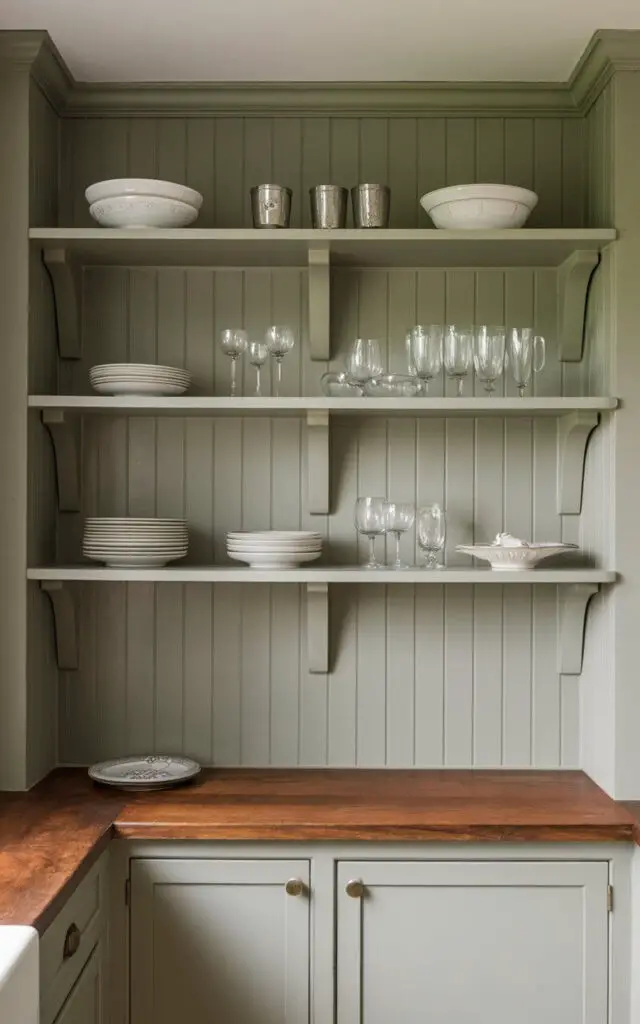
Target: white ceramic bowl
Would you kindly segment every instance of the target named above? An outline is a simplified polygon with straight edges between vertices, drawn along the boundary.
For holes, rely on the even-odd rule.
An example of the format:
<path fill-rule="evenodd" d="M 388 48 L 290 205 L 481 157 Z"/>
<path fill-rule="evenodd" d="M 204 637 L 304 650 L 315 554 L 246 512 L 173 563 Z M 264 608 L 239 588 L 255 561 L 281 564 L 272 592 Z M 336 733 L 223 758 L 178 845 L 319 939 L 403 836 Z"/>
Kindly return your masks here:
<path fill-rule="evenodd" d="M 109 228 L 138 229 L 166 229 L 186 227 L 197 219 L 198 211 L 195 207 L 177 200 L 153 196 L 125 195 L 102 200 L 91 205 L 89 209 L 91 215 L 101 226 Z"/>
<path fill-rule="evenodd" d="M 536 193 L 521 187 L 497 184 L 470 184 L 453 186 L 436 190 L 422 196 L 420 203 L 437 228 L 478 230 L 522 228 L 538 201 Z"/>
<path fill-rule="evenodd" d="M 158 179 L 136 178 L 121 178 L 104 180 L 90 185 L 85 192 L 85 197 L 90 205 L 104 200 L 122 196 L 153 196 L 175 200 L 186 203 L 199 211 L 203 201 L 203 196 L 195 190 L 180 184 Z"/>
<path fill-rule="evenodd" d="M 497 545 L 458 545 L 455 550 L 489 562 L 492 569 L 503 571 L 524 571 L 533 569 L 543 560 L 551 556 L 577 550 L 577 545 L 557 543 L 530 544 L 526 547 L 513 547 Z"/>

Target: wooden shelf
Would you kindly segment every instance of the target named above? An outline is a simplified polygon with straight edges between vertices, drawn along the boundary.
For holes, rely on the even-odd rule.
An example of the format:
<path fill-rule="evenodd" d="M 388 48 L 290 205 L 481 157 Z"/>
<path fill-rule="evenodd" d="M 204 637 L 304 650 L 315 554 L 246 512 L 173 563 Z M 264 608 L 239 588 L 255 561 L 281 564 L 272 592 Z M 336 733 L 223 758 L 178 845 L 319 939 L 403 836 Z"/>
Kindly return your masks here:
<path fill-rule="evenodd" d="M 31 244 L 42 249 L 61 248 L 82 264 L 246 266 L 307 266 L 309 249 L 328 249 L 331 263 L 344 266 L 377 267 L 558 267 L 577 250 L 600 251 L 617 237 L 614 229 L 530 229 L 478 231 L 423 229 L 342 229 L 331 231 L 307 229 L 266 230 L 246 229 L 110 229 L 97 228 L 31 228 L 30 233 Z"/>
<path fill-rule="evenodd" d="M 616 572 L 600 569 L 586 568 L 542 569 L 517 572 L 475 568 L 451 568 L 429 571 L 420 567 L 397 571 L 391 568 L 368 570 L 363 567 L 337 567 L 323 566 L 285 570 L 258 570 L 228 566 L 197 566 L 189 565 L 152 569 L 117 569 L 86 565 L 34 567 L 26 572 L 29 579 L 45 581 L 95 581 L 208 583 L 225 582 L 249 583 L 404 584 L 589 584 L 614 583 L 617 577 Z"/>
<path fill-rule="evenodd" d="M 375 398 L 343 399 L 319 397 L 267 398 L 244 397 L 239 398 L 200 396 L 160 397 L 119 397 L 97 396 L 31 395 L 28 401 L 30 408 L 92 414 L 178 416 L 304 416 L 309 413 L 328 413 L 333 415 L 399 417 L 467 417 L 502 416 L 517 417 L 560 416 L 576 412 L 610 412 L 618 407 L 618 399 L 605 397 L 479 398 L 455 398 L 379 399 Z"/>

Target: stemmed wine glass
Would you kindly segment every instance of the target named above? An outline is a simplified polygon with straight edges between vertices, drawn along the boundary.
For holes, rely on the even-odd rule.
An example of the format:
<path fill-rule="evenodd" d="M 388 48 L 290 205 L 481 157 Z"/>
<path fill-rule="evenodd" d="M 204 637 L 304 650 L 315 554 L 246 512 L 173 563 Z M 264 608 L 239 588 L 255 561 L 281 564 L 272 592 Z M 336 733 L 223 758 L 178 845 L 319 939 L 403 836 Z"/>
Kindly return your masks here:
<path fill-rule="evenodd" d="M 384 370 L 379 340 L 359 338 L 352 345 L 346 360 L 346 369 L 351 379 L 361 384 L 365 384 L 369 380 L 382 374 Z"/>
<path fill-rule="evenodd" d="M 220 340 L 221 349 L 225 354 L 231 358 L 231 386 L 230 393 L 231 397 L 235 397 L 237 393 L 236 378 L 236 366 L 238 358 L 246 351 L 248 343 L 247 335 L 246 331 L 237 329 L 225 329 L 221 331 Z"/>
<path fill-rule="evenodd" d="M 441 568 L 437 558 L 438 553 L 443 549 L 446 536 L 446 523 L 444 511 L 439 504 L 434 503 L 419 509 L 417 517 L 417 535 L 418 545 L 426 557 L 425 569 L 432 570 Z"/>
<path fill-rule="evenodd" d="M 401 534 L 410 529 L 414 522 L 415 516 L 415 509 L 413 504 L 405 503 L 387 502 L 385 506 L 385 517 L 386 532 L 395 536 L 396 547 L 395 560 L 391 566 L 395 569 L 408 569 L 408 565 L 402 561 L 400 551 Z"/>
<path fill-rule="evenodd" d="M 294 346 L 295 342 L 294 331 L 289 327 L 278 325 L 273 325 L 268 328 L 265 335 L 265 342 L 269 352 L 275 359 L 277 364 L 276 387 L 276 397 L 280 397 L 280 389 L 282 381 L 282 361 L 284 357 Z"/>
<path fill-rule="evenodd" d="M 481 325 L 476 327 L 474 341 L 474 364 L 477 378 L 484 384 L 485 391 L 489 394 L 494 392 L 497 380 L 501 377 L 504 370 L 505 354 L 506 330 L 504 326 L 493 326 Z"/>
<path fill-rule="evenodd" d="M 369 559 L 364 567 L 368 569 L 376 569 L 382 567 L 375 557 L 375 538 L 382 535 L 386 532 L 386 498 L 380 497 L 361 497 L 356 500 L 354 512 L 354 522 L 357 532 L 367 537 L 369 541 Z"/>
<path fill-rule="evenodd" d="M 410 343 L 411 365 L 416 375 L 423 384 L 423 393 L 427 394 L 430 381 L 434 379 L 441 371 L 442 364 L 444 328 L 440 325 L 417 325 L 410 330 Z"/>
<path fill-rule="evenodd" d="M 457 382 L 457 397 L 461 397 L 463 393 L 464 381 L 468 374 L 472 363 L 474 332 L 473 326 L 447 325 L 445 330 L 444 347 L 444 363 L 446 374 Z"/>
<path fill-rule="evenodd" d="M 269 350 L 266 343 L 257 341 L 252 341 L 249 346 L 249 363 L 256 368 L 256 384 L 255 397 L 262 397 L 261 382 L 261 368 L 267 362 L 269 355 Z"/>

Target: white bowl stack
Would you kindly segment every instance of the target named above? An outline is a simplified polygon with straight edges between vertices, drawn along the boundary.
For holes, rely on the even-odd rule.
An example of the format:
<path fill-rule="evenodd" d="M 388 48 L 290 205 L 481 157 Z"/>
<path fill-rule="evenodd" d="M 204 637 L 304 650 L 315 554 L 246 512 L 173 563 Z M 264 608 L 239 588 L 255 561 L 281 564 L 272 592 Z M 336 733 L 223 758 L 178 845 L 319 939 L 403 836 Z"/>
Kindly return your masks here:
<path fill-rule="evenodd" d="M 188 534 L 186 521 L 182 519 L 138 518 L 127 517 L 117 518 L 93 518 L 86 519 L 83 540 L 83 555 L 92 560 L 102 562 L 112 568 L 153 568 L 165 566 L 169 562 L 185 557 L 188 549 Z"/>
<path fill-rule="evenodd" d="M 227 534 L 227 553 L 231 559 L 248 563 L 251 568 L 265 570 L 296 569 L 300 564 L 316 560 L 322 554 L 322 538 L 320 534 L 310 531 L 256 531 L 254 532 L 231 532 Z"/>
<path fill-rule="evenodd" d="M 191 382 L 191 374 L 184 369 L 150 364 L 116 363 L 93 366 L 89 372 L 91 387 L 100 394 L 114 396 L 124 395 L 133 396 L 175 396 L 183 394 L 188 390 Z"/>
<path fill-rule="evenodd" d="M 91 216 L 103 227 L 135 229 L 170 228 L 186 227 L 196 220 L 203 201 L 203 196 L 195 190 L 181 184 L 155 179 L 124 178 L 107 180 L 92 184 L 86 189 L 85 196 L 88 202 Z"/>

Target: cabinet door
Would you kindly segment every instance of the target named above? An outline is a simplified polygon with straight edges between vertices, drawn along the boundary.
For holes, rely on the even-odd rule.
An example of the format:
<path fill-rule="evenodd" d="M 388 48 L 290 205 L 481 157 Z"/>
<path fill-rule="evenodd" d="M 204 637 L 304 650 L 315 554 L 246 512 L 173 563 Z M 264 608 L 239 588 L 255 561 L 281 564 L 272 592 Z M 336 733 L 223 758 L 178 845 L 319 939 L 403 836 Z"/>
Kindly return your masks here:
<path fill-rule="evenodd" d="M 309 861 L 145 859 L 132 862 L 131 884 L 131 1024 L 305 1024 L 309 1018 Z M 300 879 L 305 890 L 298 895 L 289 895 L 284 887 L 290 878 Z"/>
<path fill-rule="evenodd" d="M 603 863 L 521 862 L 341 862 L 338 871 L 338 1024 L 511 1024 L 605 1024 L 607 1016 L 608 955 L 607 864 Z M 365 883 L 362 897 L 350 897 L 344 887 L 355 878 Z"/>
<path fill-rule="evenodd" d="M 94 949 L 65 1002 L 54 1024 L 102 1024 L 103 1018 L 102 993 L 102 951 L 100 941 Z"/>

